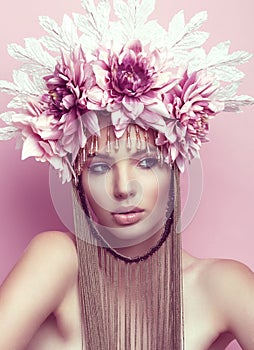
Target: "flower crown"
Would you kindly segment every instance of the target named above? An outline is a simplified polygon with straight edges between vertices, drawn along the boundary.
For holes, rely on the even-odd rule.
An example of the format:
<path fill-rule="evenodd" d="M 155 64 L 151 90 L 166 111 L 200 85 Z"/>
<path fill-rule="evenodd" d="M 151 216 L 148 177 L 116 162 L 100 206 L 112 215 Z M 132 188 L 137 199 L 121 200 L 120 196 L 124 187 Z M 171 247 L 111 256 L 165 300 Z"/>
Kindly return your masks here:
<path fill-rule="evenodd" d="M 243 51 L 229 52 L 229 41 L 221 43 L 211 49 L 208 53 L 201 47 L 208 38 L 208 33 L 197 31 L 207 18 L 206 12 L 197 13 L 189 22 L 185 23 L 183 11 L 175 15 L 169 24 L 168 32 L 155 21 L 148 19 L 154 8 L 155 0 L 114 0 L 113 9 L 118 21 L 110 21 L 110 4 L 108 0 L 100 0 L 96 6 L 93 0 L 80 0 L 84 9 L 84 14 L 73 14 L 72 18 L 65 15 L 61 26 L 47 16 L 40 17 L 40 24 L 48 35 L 38 39 L 30 38 L 25 40 L 25 48 L 15 44 L 9 45 L 8 50 L 10 55 L 24 63 L 20 69 L 13 72 L 13 82 L 0 81 L 0 90 L 15 96 L 8 105 L 11 110 L 0 115 L 1 119 L 8 125 L 0 130 L 0 139 L 5 140 L 17 136 L 22 142 L 22 159 L 32 156 L 38 161 L 47 161 L 58 171 L 63 182 L 68 181 L 75 175 L 74 164 L 79 150 L 85 147 L 87 135 L 100 135 L 100 125 L 99 120 L 104 114 L 99 111 L 109 112 L 116 138 L 121 137 L 129 124 L 135 124 L 146 130 L 151 128 L 157 131 L 156 144 L 166 150 L 166 161 L 177 165 L 180 171 L 184 171 L 185 161 L 199 156 L 200 144 L 208 140 L 209 119 L 221 111 L 239 111 L 242 106 L 254 103 L 254 98 L 247 96 L 237 96 L 239 81 L 245 76 L 236 66 L 249 60 L 252 55 Z"/>

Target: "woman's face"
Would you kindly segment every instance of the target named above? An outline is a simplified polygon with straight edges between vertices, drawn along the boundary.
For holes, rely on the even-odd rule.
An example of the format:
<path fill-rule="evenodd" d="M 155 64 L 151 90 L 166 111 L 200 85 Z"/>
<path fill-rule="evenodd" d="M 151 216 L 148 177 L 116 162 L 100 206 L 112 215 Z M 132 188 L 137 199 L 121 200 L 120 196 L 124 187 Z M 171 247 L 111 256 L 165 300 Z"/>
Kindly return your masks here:
<path fill-rule="evenodd" d="M 117 248 L 135 244 L 145 241 L 155 234 L 161 233 L 162 228 L 165 222 L 165 210 L 167 206 L 169 192 L 171 172 L 169 166 L 165 164 L 161 165 L 158 160 L 157 150 L 154 144 L 153 133 L 149 132 L 149 144 L 150 152 L 148 152 L 144 138 L 144 133 L 141 128 L 139 131 L 142 140 L 140 150 L 136 146 L 137 139 L 135 127 L 130 127 L 130 134 L 131 146 L 129 150 L 126 143 L 127 139 L 125 133 L 119 140 L 119 148 L 115 149 L 115 141 L 112 141 L 110 152 L 107 152 L 107 129 L 101 130 L 98 153 L 94 156 L 88 158 L 85 163 L 82 175 L 82 183 L 83 189 L 93 214 L 96 218 L 96 225 L 99 231 L 112 247 Z M 111 140 L 115 139 L 111 134 Z"/>

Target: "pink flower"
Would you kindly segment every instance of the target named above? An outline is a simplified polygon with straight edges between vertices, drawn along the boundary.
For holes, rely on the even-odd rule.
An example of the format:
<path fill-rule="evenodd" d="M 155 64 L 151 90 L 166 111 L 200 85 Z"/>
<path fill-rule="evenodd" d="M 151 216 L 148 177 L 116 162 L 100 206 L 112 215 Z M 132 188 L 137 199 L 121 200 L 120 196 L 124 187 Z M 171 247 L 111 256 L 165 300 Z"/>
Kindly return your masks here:
<path fill-rule="evenodd" d="M 199 156 L 199 150 L 202 143 L 208 141 L 209 119 L 224 109 L 224 104 L 213 101 L 213 93 L 216 91 L 217 87 L 212 76 L 209 76 L 206 72 L 201 71 L 192 73 L 189 77 L 186 71 L 177 85 L 172 88 L 171 90 L 164 94 L 163 98 L 171 117 L 167 124 L 165 136 L 159 135 L 157 143 L 162 145 L 168 143 L 168 153 L 171 162 L 176 162 L 181 172 L 183 172 L 185 160 L 190 160 Z"/>
<path fill-rule="evenodd" d="M 117 136 L 120 137 L 124 132 L 128 124 L 134 121 L 137 124 L 146 129 L 152 127 L 158 130 L 163 131 L 165 127 L 164 117 L 168 118 L 168 112 L 162 100 L 162 94 L 170 90 L 178 81 L 172 78 L 172 74 L 165 65 L 165 59 L 162 59 L 164 53 L 160 52 L 156 50 L 148 54 L 142 48 L 141 42 L 137 40 L 124 46 L 119 54 L 110 51 L 100 50 L 97 55 L 98 59 L 92 63 L 98 87 L 107 92 L 108 104 L 107 110 L 112 113 L 112 122 L 116 129 Z"/>
<path fill-rule="evenodd" d="M 53 74 L 44 78 L 48 90 L 39 100 L 30 100 L 27 104 L 24 114 L 16 114 L 13 118 L 13 123 L 21 132 L 23 140 L 22 159 L 33 156 L 40 162 L 48 161 L 60 173 L 64 180 L 70 181 L 73 165 L 79 150 L 85 146 L 86 140 L 85 129 L 92 134 L 99 134 L 99 126 L 97 116 L 95 110 L 99 110 L 105 108 L 105 104 L 102 90 L 96 85 L 95 78 L 91 65 L 87 63 L 82 48 L 72 52 L 71 55 L 66 56 L 62 54 L 61 59 L 56 66 Z"/>
<path fill-rule="evenodd" d="M 54 116 L 61 126 L 63 136 L 60 142 L 64 150 L 72 154 L 71 163 L 73 164 L 79 149 L 85 147 L 86 138 L 83 129 L 87 129 L 90 133 L 99 135 L 99 126 L 97 116 L 94 110 L 100 110 L 105 108 L 105 101 L 103 92 L 96 84 L 95 77 L 91 65 L 86 60 L 83 50 L 79 48 L 67 55 L 62 54 L 61 59 L 58 63 L 53 74 L 44 78 L 48 89 L 48 92 L 42 96 L 42 100 L 46 106 L 45 109 L 48 116 Z"/>
<path fill-rule="evenodd" d="M 76 111 L 77 115 L 82 115 L 88 110 L 93 110 L 97 109 L 99 110 L 105 107 L 105 102 L 103 98 L 103 91 L 96 86 L 95 77 L 91 65 L 87 63 L 85 55 L 82 48 L 77 48 L 69 54 L 62 54 L 61 59 L 56 66 L 53 74 L 48 76 L 44 77 L 48 91 L 43 97 L 43 101 L 47 103 L 49 107 L 48 110 L 48 114 L 51 114 L 60 119 L 62 115 L 66 114 L 72 110 Z"/>
<path fill-rule="evenodd" d="M 67 156 L 67 151 L 62 143 L 64 129 L 63 126 L 63 122 L 58 120 L 52 115 L 47 115 L 44 104 L 40 101 L 28 101 L 26 114 L 18 113 L 12 117 L 12 124 L 20 130 L 23 140 L 22 155 L 22 159 L 25 159 L 29 157 L 35 157 L 36 160 L 42 162 L 49 162 L 61 175 L 63 182 L 71 180 L 71 166 Z"/>

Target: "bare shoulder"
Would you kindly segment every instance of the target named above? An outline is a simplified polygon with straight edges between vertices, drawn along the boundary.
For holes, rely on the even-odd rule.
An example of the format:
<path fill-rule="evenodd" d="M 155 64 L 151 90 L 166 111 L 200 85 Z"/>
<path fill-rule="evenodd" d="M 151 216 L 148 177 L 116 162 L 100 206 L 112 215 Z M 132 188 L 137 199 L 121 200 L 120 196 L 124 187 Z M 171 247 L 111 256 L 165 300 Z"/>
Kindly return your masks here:
<path fill-rule="evenodd" d="M 242 288 L 254 287 L 254 275 L 250 268 L 244 264 L 238 261 L 229 259 L 202 259 L 199 261 L 200 267 L 200 281 L 203 285 L 208 287 L 208 288 L 216 286 L 219 291 L 225 290 L 226 291 L 233 286 L 235 290 Z"/>
<path fill-rule="evenodd" d="M 226 331 L 234 335 L 240 345 L 244 349 L 254 349 L 254 339 L 249 335 L 253 333 L 254 323 L 254 273 L 244 264 L 234 260 L 214 259 L 205 261 L 201 262 L 202 267 L 199 277 L 199 282 L 208 298 L 213 308 L 217 311 L 224 323 Z"/>
<path fill-rule="evenodd" d="M 242 296 L 246 301 L 254 292 L 254 274 L 249 267 L 242 263 L 234 260 L 226 259 L 200 259 L 187 255 L 187 260 L 188 262 L 185 274 L 191 281 L 194 281 L 195 287 L 203 293 L 207 295 L 211 302 L 213 301 L 216 303 L 226 305 L 227 301 L 230 307 L 230 302 L 239 303 L 243 300 L 238 296 Z"/>
<path fill-rule="evenodd" d="M 59 289 L 68 287 L 68 285 L 76 282 L 78 270 L 78 262 L 74 238 L 70 233 L 65 233 L 58 231 L 48 231 L 36 235 L 31 241 L 25 250 L 22 256 L 5 280 L 0 291 L 2 295 L 6 289 L 11 290 L 16 290 L 16 288 L 19 284 L 33 286 L 35 289 L 38 284 L 43 288 L 51 283 L 53 286 L 57 282 Z"/>
<path fill-rule="evenodd" d="M 46 318 L 58 308 L 67 293 L 76 284 L 78 271 L 78 262 L 74 240 L 72 238 L 71 234 L 55 231 L 49 231 L 37 235 L 32 240 L 24 252 L 24 254 L 7 277 L 0 289 L 0 313 L 5 322 L 0 322 L 0 333 L 6 335 L 0 339 L 0 348 L 11 349 L 23 349 L 32 337 L 35 332 Z"/>
<path fill-rule="evenodd" d="M 242 263 L 234 260 L 226 259 L 206 259 L 202 260 L 197 259 L 197 286 L 204 293 L 211 304 L 215 309 L 219 310 L 220 315 L 224 316 L 225 323 L 228 325 L 227 327 L 236 333 L 235 329 L 239 327 L 239 322 L 250 322 L 253 327 L 254 320 L 254 274 L 249 267 Z"/>
<path fill-rule="evenodd" d="M 59 257 L 63 256 L 68 259 L 69 258 L 76 260 L 77 258 L 75 242 L 74 235 L 68 232 L 54 231 L 47 231 L 36 235 L 31 241 L 24 253 L 31 251 L 36 250 L 36 254 L 41 251 L 46 254 L 50 256 L 54 252 L 53 256 Z"/>
<path fill-rule="evenodd" d="M 52 272 L 57 270 L 58 268 L 65 272 L 65 274 L 72 273 L 76 273 L 78 269 L 78 262 L 76 249 L 74 237 L 71 233 L 66 233 L 59 231 L 49 231 L 38 234 L 34 237 L 26 249 L 23 255 L 23 259 L 27 260 L 31 262 L 30 260 L 36 260 L 36 265 L 41 267 L 45 266 L 46 267 L 51 266 Z"/>
<path fill-rule="evenodd" d="M 36 235 L 31 241 L 29 245 L 33 245 L 34 243 L 37 247 L 41 246 L 42 247 L 46 244 L 59 244 L 64 248 L 68 246 L 70 247 L 68 248 L 74 247 L 75 249 L 75 242 L 74 235 L 68 232 L 56 231 L 46 231 Z"/>

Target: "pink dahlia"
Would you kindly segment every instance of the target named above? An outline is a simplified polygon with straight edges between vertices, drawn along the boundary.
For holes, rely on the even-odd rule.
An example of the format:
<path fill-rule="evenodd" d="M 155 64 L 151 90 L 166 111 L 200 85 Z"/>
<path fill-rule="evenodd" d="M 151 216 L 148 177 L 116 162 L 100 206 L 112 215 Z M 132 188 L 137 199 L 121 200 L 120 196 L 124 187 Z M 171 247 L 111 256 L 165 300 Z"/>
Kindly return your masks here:
<path fill-rule="evenodd" d="M 27 106 L 27 110 L 26 114 L 17 114 L 11 118 L 14 126 L 20 129 L 23 141 L 22 154 L 22 159 L 25 159 L 29 157 L 35 157 L 36 161 L 49 162 L 54 168 L 58 170 L 61 175 L 63 182 L 70 181 L 71 177 L 70 168 L 66 157 L 67 153 L 63 148 L 59 141 L 63 137 L 62 123 L 51 115 L 47 115 L 44 109 L 44 105 L 40 102 L 30 101 Z"/>
<path fill-rule="evenodd" d="M 159 135 L 157 142 L 159 144 L 168 144 L 168 149 L 170 162 L 176 162 L 181 172 L 185 171 L 184 170 L 185 159 L 190 160 L 195 157 L 199 157 L 199 150 L 202 143 L 208 141 L 209 119 L 224 109 L 224 104 L 213 101 L 213 93 L 217 90 L 217 86 L 214 82 L 213 77 L 202 71 L 192 73 L 190 77 L 186 71 L 177 85 L 172 88 L 171 90 L 164 94 L 163 99 L 171 116 L 170 120 L 168 121 L 165 136 Z"/>
<path fill-rule="evenodd" d="M 126 129 L 127 125 L 133 121 L 142 127 L 147 128 L 151 127 L 163 131 L 165 127 L 165 122 L 163 117 L 168 117 L 168 112 L 162 101 L 162 94 L 170 90 L 177 82 L 172 76 L 172 74 L 165 65 L 166 59 L 165 53 L 156 50 L 148 54 L 143 49 L 140 41 L 136 40 L 124 46 L 121 51 L 117 54 L 113 52 L 100 50 L 98 53 L 98 60 L 93 62 L 93 67 L 98 87 L 107 92 L 108 102 L 108 111 L 112 112 L 112 121 L 115 126 L 117 132 L 117 136 L 120 137 Z"/>
<path fill-rule="evenodd" d="M 61 59 L 56 66 L 53 74 L 48 76 L 44 77 L 48 91 L 47 93 L 43 95 L 42 100 L 46 106 L 47 116 L 54 116 L 55 120 L 61 124 L 61 128 L 63 135 L 61 142 L 64 150 L 72 154 L 72 158 L 71 162 L 73 163 L 80 147 L 84 147 L 86 140 L 84 129 L 86 129 L 92 134 L 99 134 L 99 128 L 97 116 L 94 110 L 99 110 L 105 108 L 105 103 L 103 91 L 96 85 L 95 77 L 90 64 L 86 60 L 83 50 L 80 48 L 67 55 L 62 54 Z"/>

